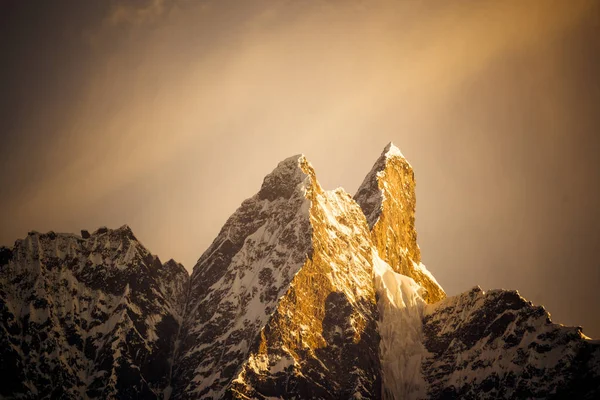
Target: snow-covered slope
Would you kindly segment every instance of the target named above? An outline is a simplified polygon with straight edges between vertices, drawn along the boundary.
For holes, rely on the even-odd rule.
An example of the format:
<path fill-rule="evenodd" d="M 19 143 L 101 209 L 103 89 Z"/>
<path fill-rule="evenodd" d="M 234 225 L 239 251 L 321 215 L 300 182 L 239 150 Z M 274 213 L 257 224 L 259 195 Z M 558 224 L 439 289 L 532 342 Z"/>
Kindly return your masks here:
<path fill-rule="evenodd" d="M 127 226 L 77 235 L 33 232 L 10 248 L 0 248 L 0 398 L 60 399 L 306 399 L 453 399 L 600 398 L 600 343 L 584 336 L 580 329 L 553 324 L 544 308 L 531 305 L 515 291 L 474 289 L 450 298 L 422 264 L 415 226 L 415 183 L 413 169 L 395 146 L 388 145 L 353 198 L 342 189 L 326 191 L 319 185 L 314 171 L 304 156 L 289 157 L 266 176 L 258 194 L 243 202 L 199 260 L 190 277 L 182 266 L 171 259 L 164 264 L 141 245 Z"/>
<path fill-rule="evenodd" d="M 311 200 L 310 217 L 312 228 L 313 253 L 293 279 L 287 291 L 280 300 L 276 310 L 260 333 L 260 337 L 233 383 L 232 398 L 319 398 L 324 399 L 379 398 L 381 387 L 379 358 L 377 352 L 379 338 L 376 327 L 377 319 L 376 300 L 372 282 L 373 277 L 371 244 L 368 240 L 368 229 L 360 209 L 342 189 L 331 192 L 322 192 L 316 181 L 312 191 L 307 194 Z"/>
<path fill-rule="evenodd" d="M 129 228 L 125 226 L 116 230 L 102 228 L 91 234 L 76 235 L 32 232 L 25 239 L 17 241 L 12 249 L 3 248 L 0 266 L 0 374 L 2 381 L 0 396 L 36 399 L 47 398 L 161 398 L 162 391 L 167 385 L 170 356 L 181 316 L 187 273 L 181 265 L 173 262 L 163 265 L 139 243 Z"/>
<path fill-rule="evenodd" d="M 600 394 L 600 344 L 584 336 L 580 327 L 567 327 L 552 323 L 548 312 L 542 306 L 535 306 L 521 297 L 517 291 L 497 290 L 483 291 L 478 287 L 470 291 L 426 307 L 423 322 L 423 343 L 428 353 L 422 364 L 422 371 L 428 383 L 427 398 L 438 399 L 454 398 L 473 399 L 521 399 L 540 398 L 575 399 L 598 399 Z"/>
<path fill-rule="evenodd" d="M 214 242 L 197 263 L 191 278 L 191 292 L 178 355 L 174 395 L 182 398 L 259 397 L 276 396 L 290 397 L 344 398 L 353 396 L 376 397 L 379 392 L 375 297 L 373 288 L 370 255 L 371 244 L 364 216 L 350 196 L 341 190 L 325 193 L 317 182 L 313 169 L 303 156 L 296 156 L 285 160 L 266 178 L 259 192 L 243 203 L 227 222 Z"/>

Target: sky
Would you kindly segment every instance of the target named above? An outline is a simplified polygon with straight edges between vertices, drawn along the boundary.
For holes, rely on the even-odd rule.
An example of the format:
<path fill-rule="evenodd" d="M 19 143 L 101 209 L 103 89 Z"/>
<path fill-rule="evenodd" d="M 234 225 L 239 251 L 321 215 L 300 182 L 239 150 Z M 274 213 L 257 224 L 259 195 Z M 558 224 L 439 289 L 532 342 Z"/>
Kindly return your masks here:
<path fill-rule="evenodd" d="M 529 300 L 547 307 L 555 322 L 584 327 L 585 334 L 600 339 L 600 73 L 600 1 L 368 1 L 354 0 L 204 1 L 200 0 L 62 1 L 43 2 L 0 0 L 0 245 L 11 245 L 30 230 L 68 232 L 128 224 L 146 247 L 164 260 L 174 258 L 190 269 L 242 201 L 257 192 L 264 176 L 286 157 L 303 152 L 316 169 L 318 179 L 325 188 L 343 187 L 353 194 L 387 143 L 393 140 L 414 167 L 417 183 L 417 229 L 423 260 L 450 296 L 474 287 L 516 289 Z"/>

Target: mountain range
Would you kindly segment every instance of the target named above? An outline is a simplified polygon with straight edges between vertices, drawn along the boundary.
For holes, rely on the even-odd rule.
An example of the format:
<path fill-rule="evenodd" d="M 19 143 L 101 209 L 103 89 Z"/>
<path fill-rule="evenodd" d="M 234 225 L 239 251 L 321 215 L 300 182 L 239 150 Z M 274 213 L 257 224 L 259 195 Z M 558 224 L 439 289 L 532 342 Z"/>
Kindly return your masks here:
<path fill-rule="evenodd" d="M 0 399 L 537 399 L 600 399 L 600 343 L 585 336 L 580 328 L 554 324 L 544 307 L 533 305 L 514 290 L 483 290 L 479 287 L 449 297 L 421 261 L 415 226 L 415 179 L 413 169 L 397 147 L 389 143 L 353 197 L 342 189 L 323 190 L 310 163 L 302 154 L 285 159 L 265 178 L 257 194 L 241 203 L 190 273 L 174 260 L 163 262 L 142 245 L 128 226 L 78 234 L 31 232 L 11 248 L 0 247 Z"/>

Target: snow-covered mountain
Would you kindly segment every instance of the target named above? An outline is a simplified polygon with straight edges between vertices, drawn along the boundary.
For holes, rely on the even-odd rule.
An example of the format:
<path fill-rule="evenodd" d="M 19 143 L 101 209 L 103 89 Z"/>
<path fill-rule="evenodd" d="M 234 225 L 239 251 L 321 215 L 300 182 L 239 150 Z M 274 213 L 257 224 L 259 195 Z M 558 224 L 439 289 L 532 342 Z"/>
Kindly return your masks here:
<path fill-rule="evenodd" d="M 524 300 L 517 292 L 501 290 L 484 292 L 478 288 L 449 298 L 421 261 L 415 226 L 415 183 L 413 169 L 396 147 L 388 145 L 353 198 L 341 188 L 328 192 L 319 185 L 313 168 L 303 155 L 284 159 L 265 179 L 257 194 L 244 201 L 194 267 L 191 276 L 174 260 L 163 263 L 140 243 L 127 226 L 77 235 L 33 232 L 10 249 L 0 248 L 0 398 L 239 399 L 314 399 L 593 398 L 600 397 L 600 343 L 587 338 L 579 329 L 553 324 L 545 310 Z"/>
<path fill-rule="evenodd" d="M 159 399 L 169 380 L 174 341 L 183 317 L 182 312 L 189 278 L 183 266 L 172 261 L 163 264 L 136 239 L 128 226 L 113 230 L 101 228 L 91 235 L 85 231 L 80 235 L 32 232 L 24 239 L 18 240 L 12 249 L 3 248 L 0 252 L 0 367 L 0 397 L 41 399 L 46 398 L 76 399 L 87 398 L 138 398 Z"/>
<path fill-rule="evenodd" d="M 422 342 L 426 352 L 422 360 L 421 370 L 426 382 L 428 398 L 449 398 L 480 399 L 510 398 L 527 399 L 532 398 L 597 399 L 600 393 L 600 343 L 587 338 L 579 327 L 567 327 L 552 323 L 548 313 L 542 306 L 535 306 L 521 297 L 517 291 L 499 290 L 483 291 L 478 286 L 470 291 L 444 300 L 439 303 L 425 307 L 422 322 Z"/>

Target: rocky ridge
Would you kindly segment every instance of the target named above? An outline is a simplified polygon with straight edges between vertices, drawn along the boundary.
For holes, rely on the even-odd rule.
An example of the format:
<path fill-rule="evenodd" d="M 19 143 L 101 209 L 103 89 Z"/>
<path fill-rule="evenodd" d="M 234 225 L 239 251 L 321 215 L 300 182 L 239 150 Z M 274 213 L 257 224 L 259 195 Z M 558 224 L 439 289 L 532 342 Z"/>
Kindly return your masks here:
<path fill-rule="evenodd" d="M 425 307 L 422 320 L 423 344 L 426 351 L 421 367 L 426 383 L 428 397 L 434 399 L 457 398 L 467 399 L 494 398 L 527 399 L 533 398 L 580 399 L 594 399 L 600 392 L 600 342 L 592 340 L 583 334 L 581 327 L 568 327 L 553 323 L 544 307 L 534 305 L 523 298 L 517 291 L 501 290 L 484 291 L 477 287 L 470 291 Z"/>
<path fill-rule="evenodd" d="M 353 198 L 342 189 L 324 191 L 304 155 L 284 159 L 266 178 L 257 194 L 243 202 L 196 264 L 191 276 L 174 260 L 163 263 L 144 248 L 127 226 L 78 235 L 31 233 L 11 249 L 0 248 L 0 398 L 149 398 L 164 399 L 383 398 L 390 399 L 507 398 L 594 398 L 600 394 L 600 344 L 587 338 L 579 329 L 553 324 L 544 308 L 533 306 L 514 291 L 476 289 L 449 298 L 422 263 L 414 223 L 416 201 L 414 171 L 395 145 L 388 145 Z"/>
<path fill-rule="evenodd" d="M 371 245 L 364 217 L 349 195 L 341 190 L 327 192 L 321 188 L 310 165 L 302 155 L 284 160 L 265 180 L 258 194 L 245 201 L 227 222 L 218 237 L 197 264 L 192 275 L 188 319 L 184 325 L 184 343 L 178 360 L 177 379 L 182 383 L 174 392 L 183 398 L 203 397 L 212 398 L 260 398 L 284 395 L 289 398 L 350 398 L 356 394 L 366 397 L 377 397 L 380 390 L 376 324 L 375 292 L 372 285 Z"/>
<path fill-rule="evenodd" d="M 128 226 L 113 230 L 102 228 L 91 234 L 84 231 L 81 235 L 30 232 L 26 238 L 17 241 L 12 249 L 3 248 L 0 266 L 0 313 L 2 320 L 0 327 L 0 369 L 3 383 L 0 387 L 0 396 L 12 398 L 63 398 L 67 399 L 120 397 L 158 399 L 167 383 L 170 360 L 176 334 L 183 316 L 181 312 L 187 284 L 187 273 L 181 264 L 170 262 L 163 264 L 136 239 Z"/>

